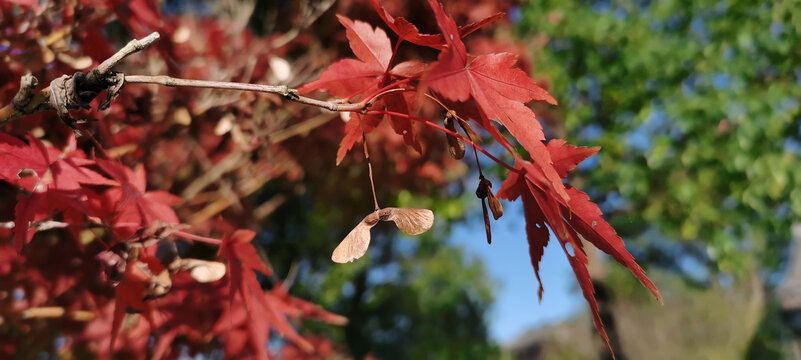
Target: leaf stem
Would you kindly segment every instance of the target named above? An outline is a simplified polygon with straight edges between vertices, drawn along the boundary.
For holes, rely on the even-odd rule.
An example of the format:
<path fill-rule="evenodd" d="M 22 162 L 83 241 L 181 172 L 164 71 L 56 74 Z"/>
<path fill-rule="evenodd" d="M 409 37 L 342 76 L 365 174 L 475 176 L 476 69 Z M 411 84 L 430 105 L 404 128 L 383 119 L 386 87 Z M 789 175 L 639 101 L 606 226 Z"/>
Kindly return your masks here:
<path fill-rule="evenodd" d="M 369 95 L 365 97 L 362 103 L 369 104 L 374 101 L 374 99 L 387 93 L 396 88 L 400 89 L 399 86 L 400 85 L 407 83 L 413 80 L 413 78 L 408 78 L 406 79 L 398 80 L 383 87 L 375 91 Z"/>
<path fill-rule="evenodd" d="M 425 125 L 439 130 L 461 139 L 472 146 L 495 162 L 511 171 L 518 172 L 521 171 L 515 168 L 491 154 L 471 140 L 455 132 L 449 130 L 439 125 L 418 117 L 403 113 L 383 110 L 369 110 L 365 113 L 368 115 L 378 115 L 382 114 L 387 115 L 406 118 L 425 124 Z"/>
<path fill-rule="evenodd" d="M 182 231 L 175 231 L 173 234 L 183 239 L 196 241 L 209 244 L 217 245 L 221 245 L 222 243 L 221 239 L 216 239 L 197 235 Z"/>
<path fill-rule="evenodd" d="M 362 126 L 361 117 L 358 113 L 357 118 L 362 129 L 362 133 L 363 147 L 365 156 L 368 166 L 368 176 L 369 176 L 372 193 L 375 209 L 373 210 L 378 211 L 380 208 L 377 199 L 374 182 L 372 167 L 371 163 L 367 144 L 366 140 L 366 136 Z"/>

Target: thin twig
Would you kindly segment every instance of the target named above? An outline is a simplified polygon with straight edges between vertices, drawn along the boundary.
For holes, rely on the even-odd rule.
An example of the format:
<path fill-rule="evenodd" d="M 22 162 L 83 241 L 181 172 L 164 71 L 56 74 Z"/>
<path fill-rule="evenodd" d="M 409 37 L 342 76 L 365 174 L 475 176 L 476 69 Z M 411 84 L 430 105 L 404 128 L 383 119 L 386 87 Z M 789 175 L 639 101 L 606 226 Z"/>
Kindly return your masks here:
<path fill-rule="evenodd" d="M 299 264 L 297 261 L 293 261 L 290 265 L 289 270 L 283 282 L 281 282 L 281 286 L 288 291 L 294 283 L 297 277 L 299 270 Z"/>
<path fill-rule="evenodd" d="M 57 221 L 43 221 L 39 222 L 35 222 L 31 224 L 33 228 L 39 231 L 44 231 L 59 228 L 65 228 L 71 226 L 75 226 L 75 224 L 71 224 L 63 222 Z M 9 229 L 15 229 L 15 224 L 12 220 L 7 222 L 0 222 L 0 228 Z"/>
<path fill-rule="evenodd" d="M 301 135 L 304 136 L 313 130 L 327 123 L 333 119 L 340 118 L 334 114 L 328 113 L 321 113 L 307 120 L 291 126 L 272 132 L 267 136 L 270 143 L 275 144 L 297 135 Z"/>
<path fill-rule="evenodd" d="M 104 61 L 93 70 L 93 72 L 97 72 L 98 75 L 106 75 L 109 71 L 126 57 L 134 53 L 144 49 L 160 38 L 159 33 L 153 32 L 144 38 L 131 40 L 121 49 L 109 58 Z"/>
<path fill-rule="evenodd" d="M 326 109 L 331 111 L 346 112 L 356 112 L 364 110 L 368 105 L 365 103 L 356 103 L 352 104 L 335 101 L 328 102 L 324 101 L 297 95 L 296 90 L 285 86 L 279 86 L 258 84 L 212 81 L 175 78 L 162 75 L 151 76 L 139 75 L 125 75 L 125 83 L 154 84 L 173 87 L 186 87 L 207 88 L 227 90 L 237 90 L 270 93 L 280 95 L 289 100 L 308 105 Z"/>

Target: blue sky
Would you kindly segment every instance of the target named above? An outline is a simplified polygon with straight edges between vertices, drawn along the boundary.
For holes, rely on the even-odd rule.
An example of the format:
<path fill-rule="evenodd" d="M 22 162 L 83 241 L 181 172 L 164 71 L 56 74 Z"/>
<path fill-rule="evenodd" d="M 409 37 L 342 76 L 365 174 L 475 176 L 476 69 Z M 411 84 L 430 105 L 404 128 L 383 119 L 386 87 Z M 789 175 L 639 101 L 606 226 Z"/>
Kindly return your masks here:
<path fill-rule="evenodd" d="M 463 246 L 468 254 L 476 256 L 482 259 L 490 275 L 499 286 L 495 294 L 495 303 L 492 308 L 488 319 L 491 337 L 502 344 L 508 343 L 525 330 L 544 324 L 559 321 L 583 309 L 584 301 L 576 285 L 576 281 L 566 257 L 553 236 L 545 251 L 540 270 L 544 288 L 543 298 L 541 304 L 537 298 L 538 285 L 530 260 L 525 232 L 525 222 L 523 216 L 522 204 L 519 200 L 515 202 L 503 201 L 504 217 L 492 223 L 493 241 L 491 245 L 487 244 L 484 232 L 484 224 L 479 220 L 470 222 L 455 228 L 451 236 L 452 243 Z"/>

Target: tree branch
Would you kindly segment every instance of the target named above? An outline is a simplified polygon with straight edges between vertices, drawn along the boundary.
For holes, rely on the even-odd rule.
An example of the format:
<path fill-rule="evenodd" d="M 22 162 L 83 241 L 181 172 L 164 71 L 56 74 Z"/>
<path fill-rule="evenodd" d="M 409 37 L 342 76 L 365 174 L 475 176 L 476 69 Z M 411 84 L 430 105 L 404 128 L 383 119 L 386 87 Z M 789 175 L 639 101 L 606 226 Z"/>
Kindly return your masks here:
<path fill-rule="evenodd" d="M 50 92 L 49 87 L 37 94 L 33 94 L 32 92 L 38 84 L 38 80 L 34 76 L 27 74 L 22 77 L 20 81 L 20 89 L 13 99 L 12 103 L 0 109 L 0 126 L 4 125 L 9 122 L 25 114 L 28 114 L 43 110 L 52 109 L 49 105 Z"/>
<path fill-rule="evenodd" d="M 153 76 L 137 75 L 125 75 L 125 83 L 155 84 L 172 87 L 185 87 L 206 88 L 226 90 L 236 90 L 269 93 L 280 95 L 286 99 L 303 104 L 323 108 L 331 111 L 348 112 L 362 111 L 367 107 L 367 103 L 346 103 L 336 100 L 328 102 L 297 95 L 296 90 L 285 86 L 280 86 L 256 84 L 229 82 L 199 80 L 175 78 L 162 75 Z"/>
<path fill-rule="evenodd" d="M 92 71 L 100 75 L 106 75 L 109 71 L 126 57 L 134 53 L 145 49 L 161 37 L 157 32 L 153 32 L 144 38 L 131 40 L 121 49 L 109 58 L 99 65 Z"/>
<path fill-rule="evenodd" d="M 128 56 L 146 48 L 161 37 L 155 32 L 143 38 L 130 41 L 125 46 L 88 73 L 78 78 L 78 73 L 60 78 L 60 97 L 56 97 L 57 106 L 51 104 L 52 93 L 51 87 L 47 87 L 37 94 L 32 93 L 39 81 L 31 75 L 26 75 L 21 80 L 21 86 L 12 103 L 0 109 L 0 126 L 5 124 L 23 115 L 45 110 L 51 110 L 56 106 L 64 119 L 67 109 L 78 108 L 78 104 L 84 106 L 103 90 L 112 91 L 111 84 L 117 82 L 111 77 L 111 69 Z M 248 91 L 277 94 L 288 100 L 337 112 L 352 112 L 363 111 L 369 105 L 368 101 L 353 104 L 342 100 L 324 101 L 298 95 L 296 90 L 285 86 L 183 79 L 166 76 L 124 75 L 124 83 L 153 84 L 174 87 L 188 87 Z M 89 98 L 74 98 L 86 93 L 90 93 Z M 73 82 L 76 77 L 80 80 L 77 84 Z M 119 86 L 113 90 L 115 95 Z"/>
<path fill-rule="evenodd" d="M 50 87 L 45 88 L 39 94 L 32 94 L 32 92 L 38 84 L 38 79 L 29 74 L 22 77 L 20 89 L 14 98 L 12 103 L 0 109 L 0 126 L 4 125 L 9 122 L 23 115 L 45 110 L 51 110 L 54 108 L 50 103 L 51 94 Z M 126 57 L 134 53 L 142 50 L 149 46 L 154 42 L 159 39 L 160 35 L 155 32 L 142 39 L 135 39 L 131 41 L 109 58 L 95 68 L 86 76 L 85 81 L 86 86 L 94 86 L 101 83 L 109 73 L 111 69 Z"/>

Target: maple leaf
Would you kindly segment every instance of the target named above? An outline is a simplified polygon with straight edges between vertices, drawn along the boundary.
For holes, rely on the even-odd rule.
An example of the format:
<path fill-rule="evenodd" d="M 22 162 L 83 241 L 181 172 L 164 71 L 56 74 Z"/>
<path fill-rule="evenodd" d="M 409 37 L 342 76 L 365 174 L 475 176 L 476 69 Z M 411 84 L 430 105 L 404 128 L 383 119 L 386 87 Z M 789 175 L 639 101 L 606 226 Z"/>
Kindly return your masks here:
<path fill-rule="evenodd" d="M 121 239 L 129 238 L 139 229 L 144 228 L 158 221 L 170 224 L 178 224 L 179 221 L 172 206 L 182 202 L 181 198 L 164 191 L 147 191 L 144 167 L 140 164 L 133 170 L 125 166 L 118 161 L 98 159 L 97 163 L 101 169 L 118 182 L 119 186 L 114 186 L 99 194 L 88 192 L 90 196 L 90 203 L 96 214 L 108 223 L 113 225 L 114 232 Z"/>
<path fill-rule="evenodd" d="M 86 159 L 83 152 L 77 150 L 77 142 L 73 134 L 69 137 L 65 148 L 61 150 L 48 146 L 32 136 L 27 137 L 28 143 L 0 132 L 0 179 L 15 185 L 26 192 L 18 195 L 15 210 L 15 243 L 18 251 L 22 249 L 23 244 L 28 243 L 36 231 L 30 233 L 29 228 L 31 223 L 65 211 L 72 211 L 85 214 L 91 213 L 85 203 L 87 197 L 81 185 L 117 185 L 115 181 L 106 178 L 87 167 L 96 163 L 92 160 Z"/>
<path fill-rule="evenodd" d="M 122 281 L 116 287 L 110 342 L 108 346 L 113 347 L 126 313 L 131 312 L 141 312 L 146 310 L 150 305 L 146 300 L 166 294 L 172 283 L 166 268 L 154 257 L 146 256 L 127 263 Z"/>
<path fill-rule="evenodd" d="M 346 97 L 367 90 L 376 86 L 388 68 L 392 53 L 390 41 L 383 29 L 373 27 L 362 21 L 353 21 L 346 17 L 337 15 L 340 22 L 346 29 L 346 33 L 351 49 L 358 59 L 343 59 L 331 65 L 320 75 L 319 79 L 306 84 L 297 89 L 299 93 L 303 93 L 321 89 L 326 91 L 330 94 L 339 97 Z"/>
<path fill-rule="evenodd" d="M 573 170 L 579 163 L 598 152 L 600 148 L 599 146 L 591 147 L 583 147 L 567 144 L 565 140 L 559 139 L 553 139 L 548 142 L 546 146 L 550 154 L 555 169 L 561 178 L 566 178 L 569 172 Z"/>
<path fill-rule="evenodd" d="M 254 271 L 258 271 L 265 275 L 271 275 L 272 271 L 259 259 L 255 249 L 250 243 L 256 234 L 248 230 L 237 230 L 230 236 L 225 236 L 217 256 L 225 259 L 229 265 L 230 297 L 229 301 L 233 304 L 236 295 L 242 298 L 247 316 L 262 321 L 247 321 L 250 344 L 260 359 L 267 359 L 266 346 L 269 336 L 269 328 L 273 327 L 283 336 L 311 352 L 311 345 L 298 335 L 291 325 L 275 306 L 273 302 L 269 301 L 265 297 Z M 233 321 L 225 320 L 236 314 L 230 314 L 219 319 L 218 326 L 232 325 Z"/>
<path fill-rule="evenodd" d="M 400 17 L 395 18 L 385 9 L 381 6 L 378 0 L 370 0 L 374 8 L 385 24 L 403 40 L 419 45 L 425 46 L 441 50 L 446 46 L 446 42 L 445 37 L 441 34 L 421 34 L 415 25 Z M 458 28 L 459 37 L 462 38 L 499 19 L 506 14 L 503 12 L 499 12 L 480 21 Z"/>
<path fill-rule="evenodd" d="M 423 91 L 429 87 L 436 92 L 449 100 L 463 102 L 473 98 L 479 107 L 482 126 L 491 133 L 496 140 L 512 152 L 511 144 L 498 132 L 490 120 L 495 120 L 503 124 L 529 153 L 534 162 L 541 170 L 536 174 L 537 185 L 560 195 L 562 204 L 568 202 L 568 196 L 554 167 L 550 155 L 543 142 L 545 138 L 542 128 L 534 113 L 525 103 L 534 100 L 540 100 L 555 105 L 556 101 L 524 72 L 516 67 L 517 56 L 510 53 L 491 54 L 469 57 L 464 44 L 459 36 L 457 27 L 453 19 L 446 15 L 441 5 L 435 0 L 429 0 L 429 4 L 434 11 L 438 24 L 444 35 L 447 46 L 440 54 L 437 61 L 423 79 L 420 86 Z"/>
<path fill-rule="evenodd" d="M 599 249 L 610 255 L 620 264 L 627 267 L 643 286 L 649 289 L 657 300 L 662 301 L 661 296 L 655 286 L 625 248 L 624 242 L 601 216 L 600 210 L 590 201 L 588 196 L 572 187 L 565 188 L 570 198 L 569 204 L 563 205 L 536 185 L 531 175 L 539 170 L 531 163 L 518 159 L 515 170 L 510 172 L 498 193 L 498 197 L 510 200 L 523 199 L 524 211 L 530 256 L 540 286 L 538 294 L 541 300 L 543 290 L 539 273 L 539 264 L 548 241 L 548 225 L 554 233 L 568 259 L 590 308 L 595 326 L 599 332 L 608 350 L 612 353 L 611 347 L 600 317 L 597 302 L 594 296 L 594 289 L 587 266 L 587 258 L 581 239 L 586 239 Z M 565 177 L 568 170 L 574 168 L 580 159 L 585 158 L 598 150 L 594 148 L 586 148 L 567 146 L 560 142 L 556 142 L 551 147 L 557 159 L 556 168 L 564 170 Z"/>
<path fill-rule="evenodd" d="M 336 159 L 336 165 L 338 166 L 355 143 L 359 142 L 362 138 L 363 134 L 368 134 L 377 127 L 381 119 L 380 117 L 370 116 L 364 116 L 360 114 L 354 114 L 357 116 L 351 118 L 346 122 L 344 130 L 345 133 L 338 149 Z"/>
<path fill-rule="evenodd" d="M 351 49 L 358 59 L 344 59 L 332 64 L 320 75 L 319 79 L 303 85 L 298 90 L 299 94 L 317 90 L 324 90 L 332 95 L 343 98 L 349 98 L 355 95 L 369 92 L 387 84 L 393 78 L 411 78 L 420 76 L 425 66 L 419 61 L 409 61 L 396 65 L 393 69 L 389 69 L 392 56 L 392 47 L 386 32 L 361 21 L 355 21 L 337 14 L 340 23 L 346 28 L 346 33 Z M 337 154 L 337 165 L 341 162 L 345 155 L 361 137 L 362 133 L 369 134 L 384 117 L 366 116 L 358 114 L 361 123 L 346 124 L 344 136 Z M 410 113 L 411 94 L 390 93 L 374 102 L 371 109 L 375 110 L 382 109 L 402 113 Z M 410 119 L 394 116 L 390 118 L 393 130 L 404 137 L 405 142 L 419 152 L 423 151 L 417 140 L 415 130 Z"/>

